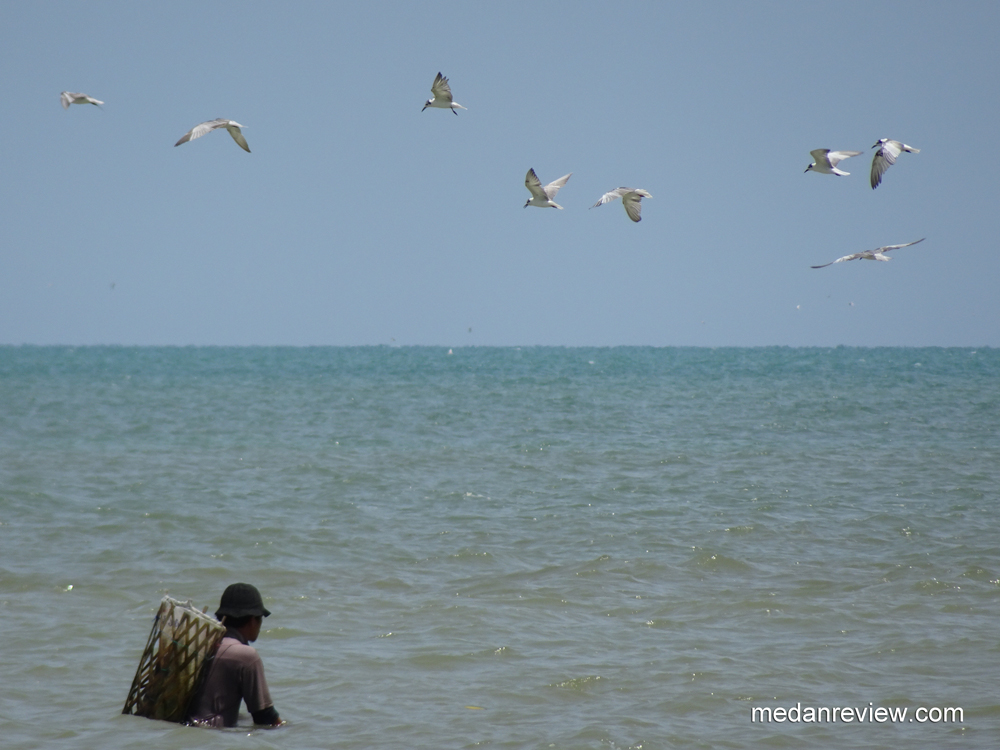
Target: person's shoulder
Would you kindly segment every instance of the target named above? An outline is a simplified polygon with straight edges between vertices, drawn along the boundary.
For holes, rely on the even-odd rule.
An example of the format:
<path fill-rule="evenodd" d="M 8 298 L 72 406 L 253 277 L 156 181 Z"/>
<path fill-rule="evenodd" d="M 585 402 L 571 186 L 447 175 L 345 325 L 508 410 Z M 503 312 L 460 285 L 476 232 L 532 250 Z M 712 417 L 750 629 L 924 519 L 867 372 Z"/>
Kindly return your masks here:
<path fill-rule="evenodd" d="M 235 638 L 225 637 L 222 641 L 219 658 L 247 663 L 260 661 L 260 658 L 255 648 Z"/>

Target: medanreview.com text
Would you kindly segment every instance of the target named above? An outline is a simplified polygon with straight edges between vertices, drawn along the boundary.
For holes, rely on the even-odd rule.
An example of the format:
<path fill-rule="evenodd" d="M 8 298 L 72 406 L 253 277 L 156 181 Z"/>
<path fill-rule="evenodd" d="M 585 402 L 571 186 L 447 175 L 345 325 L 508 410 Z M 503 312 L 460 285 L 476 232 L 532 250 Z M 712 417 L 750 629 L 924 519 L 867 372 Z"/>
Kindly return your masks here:
<path fill-rule="evenodd" d="M 893 723 L 964 723 L 964 709 L 960 707 L 917 707 L 910 715 L 908 707 L 874 707 L 873 702 L 863 707 L 844 706 L 824 707 L 804 706 L 799 703 L 791 707 L 764 707 L 756 706 L 751 708 L 751 723 L 758 723 Z"/>

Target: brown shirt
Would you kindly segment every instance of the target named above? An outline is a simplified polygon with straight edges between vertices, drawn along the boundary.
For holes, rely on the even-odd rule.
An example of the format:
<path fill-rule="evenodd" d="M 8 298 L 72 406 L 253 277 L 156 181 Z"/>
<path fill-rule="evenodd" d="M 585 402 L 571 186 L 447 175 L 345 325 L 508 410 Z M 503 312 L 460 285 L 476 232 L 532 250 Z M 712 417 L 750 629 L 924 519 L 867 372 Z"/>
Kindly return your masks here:
<path fill-rule="evenodd" d="M 254 713 L 274 705 L 265 679 L 262 661 L 254 648 L 250 646 L 240 633 L 230 627 L 220 644 L 201 692 L 192 703 L 191 719 L 194 723 L 218 727 L 232 727 L 237 725 L 241 700 L 245 701 L 249 712 Z"/>

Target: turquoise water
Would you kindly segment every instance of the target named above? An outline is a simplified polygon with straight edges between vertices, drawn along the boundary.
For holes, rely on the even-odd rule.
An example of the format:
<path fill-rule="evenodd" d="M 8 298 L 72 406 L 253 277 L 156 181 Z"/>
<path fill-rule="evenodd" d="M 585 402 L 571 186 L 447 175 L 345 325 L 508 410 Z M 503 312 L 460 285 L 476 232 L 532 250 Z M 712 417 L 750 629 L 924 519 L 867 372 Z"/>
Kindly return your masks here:
<path fill-rule="evenodd" d="M 2 747 L 133 748 L 666 748 L 995 747 L 1000 734 L 1000 520 L 1000 351 L 988 349 L 316 348 L 120 348 L 0 347 L 0 731 Z M 256 584 L 272 612 L 258 641 L 277 708 L 290 725 L 277 731 L 193 729 L 119 715 L 160 599 L 166 593 L 214 609 L 224 586 L 240 579 Z M 796 706 L 962 710 L 962 721 L 764 722 L 751 711 Z"/>

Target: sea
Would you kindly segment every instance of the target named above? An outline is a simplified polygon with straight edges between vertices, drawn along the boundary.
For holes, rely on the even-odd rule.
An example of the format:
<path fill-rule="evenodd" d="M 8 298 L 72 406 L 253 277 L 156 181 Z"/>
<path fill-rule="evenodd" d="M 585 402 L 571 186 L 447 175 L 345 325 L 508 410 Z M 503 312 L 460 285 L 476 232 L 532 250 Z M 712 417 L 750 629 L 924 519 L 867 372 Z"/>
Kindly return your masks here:
<path fill-rule="evenodd" d="M 1000 748 L 1000 350 L 987 348 L 129 347 L 0 346 L 0 748 L 239 748 L 656 750 L 666 748 Z M 271 612 L 256 643 L 283 728 L 255 729 L 244 707 L 237 729 L 205 730 L 121 713 L 161 600 L 166 595 L 214 611 L 224 588 L 235 581 L 255 584 Z"/>

